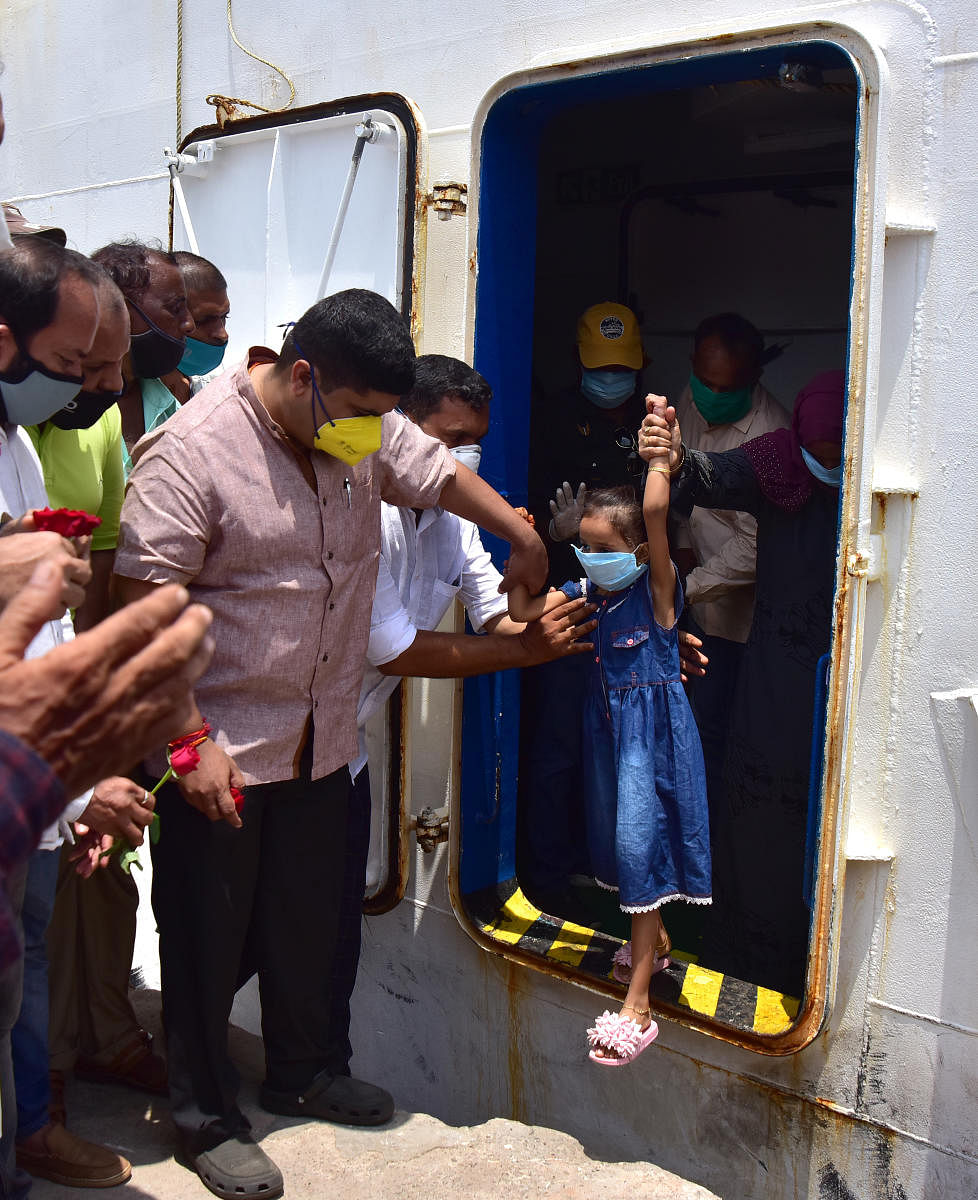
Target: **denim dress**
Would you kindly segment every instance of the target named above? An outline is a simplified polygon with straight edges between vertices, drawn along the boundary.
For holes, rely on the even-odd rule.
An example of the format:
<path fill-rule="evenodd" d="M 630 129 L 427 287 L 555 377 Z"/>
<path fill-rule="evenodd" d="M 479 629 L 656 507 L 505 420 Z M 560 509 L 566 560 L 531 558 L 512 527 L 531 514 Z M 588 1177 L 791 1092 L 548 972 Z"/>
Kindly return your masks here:
<path fill-rule="evenodd" d="M 607 595 L 586 581 L 566 583 L 561 589 L 572 599 L 584 595 L 598 606 L 594 653 L 584 702 L 583 741 L 585 801 L 590 856 L 598 884 L 619 892 L 621 910 L 630 913 L 650 911 L 665 902 L 679 899 L 704 904 L 711 901 L 711 869 L 709 823 L 703 756 L 698 732 L 680 677 L 677 625 L 667 630 L 655 622 L 647 572 L 625 590 Z M 682 589 L 676 577 L 676 622 L 682 609 Z"/>

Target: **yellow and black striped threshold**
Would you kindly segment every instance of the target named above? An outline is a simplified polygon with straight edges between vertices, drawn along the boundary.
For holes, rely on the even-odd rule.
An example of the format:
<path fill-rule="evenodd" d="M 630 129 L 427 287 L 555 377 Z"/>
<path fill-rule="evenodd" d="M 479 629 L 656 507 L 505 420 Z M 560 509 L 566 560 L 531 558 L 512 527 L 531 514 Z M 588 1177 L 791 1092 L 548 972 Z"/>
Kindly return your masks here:
<path fill-rule="evenodd" d="M 613 982 L 612 959 L 622 940 L 540 911 L 524 894 L 515 878 L 464 896 L 466 911 L 489 938 L 505 946 L 540 957 L 582 975 Z M 699 966 L 694 957 L 674 948 L 670 955 L 671 965 L 653 978 L 653 994 L 663 1006 L 675 1006 L 747 1033 L 770 1036 L 781 1034 L 791 1026 L 799 1010 L 799 999 Z"/>

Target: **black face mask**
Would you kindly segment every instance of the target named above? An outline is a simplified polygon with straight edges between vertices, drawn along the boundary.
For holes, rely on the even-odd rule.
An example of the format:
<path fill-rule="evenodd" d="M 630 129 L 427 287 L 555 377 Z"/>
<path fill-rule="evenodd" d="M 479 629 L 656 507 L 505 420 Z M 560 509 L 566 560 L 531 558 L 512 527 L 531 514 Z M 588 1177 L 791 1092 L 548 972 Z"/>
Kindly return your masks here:
<path fill-rule="evenodd" d="M 129 299 L 129 304 L 143 319 L 149 325 L 149 329 L 143 333 L 130 335 L 130 358 L 134 374 L 138 377 L 147 379 L 158 378 L 176 370 L 186 350 L 186 339 L 176 339 L 166 333 L 154 323 L 138 305 Z"/>
<path fill-rule="evenodd" d="M 57 427 L 64 430 L 91 428 L 101 417 L 120 398 L 124 389 L 117 392 L 95 392 L 81 391 L 48 419 Z"/>

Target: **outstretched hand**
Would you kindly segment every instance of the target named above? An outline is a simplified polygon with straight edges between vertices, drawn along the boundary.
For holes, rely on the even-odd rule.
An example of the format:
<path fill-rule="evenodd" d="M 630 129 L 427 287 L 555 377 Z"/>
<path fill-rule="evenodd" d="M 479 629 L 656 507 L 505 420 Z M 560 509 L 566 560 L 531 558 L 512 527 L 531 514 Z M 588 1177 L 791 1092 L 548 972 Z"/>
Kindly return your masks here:
<path fill-rule="evenodd" d="M 583 598 L 575 598 L 550 609 L 538 618 L 527 623 L 524 630 L 518 635 L 528 655 L 527 665 L 536 665 L 569 655 L 590 652 L 593 648 L 593 642 L 581 640 L 594 631 L 598 622 L 591 618 L 597 607 Z"/>
<path fill-rule="evenodd" d="M 550 501 L 550 509 L 552 516 L 549 526 L 549 534 L 552 541 L 568 541 L 577 537 L 586 499 L 587 491 L 585 483 L 580 483 L 575 494 L 566 480 L 556 491 L 555 498 Z"/>
<path fill-rule="evenodd" d="M 160 586 L 151 595 L 125 607 L 89 631 L 35 659 L 23 660 L 27 646 L 59 605 L 64 576 L 57 563 L 46 559 L 37 566 L 25 587 L 11 599 L 0 617 L 0 727 L 30 746 L 57 774 L 68 796 L 75 796 L 161 747 L 181 729 L 193 707 L 192 687 L 210 662 L 214 643 L 208 634 L 212 614 L 205 607 L 190 603 L 186 590 L 174 585 Z"/>

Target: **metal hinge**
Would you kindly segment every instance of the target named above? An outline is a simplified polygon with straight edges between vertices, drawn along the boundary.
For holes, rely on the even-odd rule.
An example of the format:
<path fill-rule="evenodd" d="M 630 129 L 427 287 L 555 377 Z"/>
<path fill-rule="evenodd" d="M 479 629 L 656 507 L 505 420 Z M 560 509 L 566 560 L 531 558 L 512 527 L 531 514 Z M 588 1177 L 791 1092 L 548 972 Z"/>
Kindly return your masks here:
<path fill-rule="evenodd" d="M 868 552 L 853 552 L 848 555 L 846 566 L 847 573 L 854 578 L 864 577 L 871 581 L 879 580 L 882 576 L 885 568 L 885 544 L 882 536 L 878 534 L 872 534 L 869 538 Z"/>
<path fill-rule="evenodd" d="M 427 199 L 439 220 L 448 220 L 455 215 L 465 215 L 467 208 L 467 184 L 454 181 L 439 181 L 432 184 L 432 190 Z"/>
<path fill-rule="evenodd" d="M 449 816 L 447 808 L 436 810 L 426 806 L 422 813 L 411 820 L 411 828 L 415 831 L 419 844 L 425 853 L 432 852 L 437 844 L 447 841 L 449 834 Z"/>

